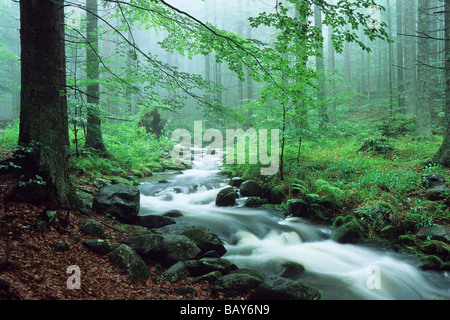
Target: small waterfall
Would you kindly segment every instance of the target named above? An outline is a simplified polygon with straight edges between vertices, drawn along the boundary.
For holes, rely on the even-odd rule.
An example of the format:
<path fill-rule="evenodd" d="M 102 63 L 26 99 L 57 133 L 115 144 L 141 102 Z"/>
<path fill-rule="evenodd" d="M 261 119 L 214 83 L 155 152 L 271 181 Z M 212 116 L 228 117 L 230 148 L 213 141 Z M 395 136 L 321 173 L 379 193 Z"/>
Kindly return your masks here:
<path fill-rule="evenodd" d="M 273 274 L 280 275 L 283 271 L 283 263 L 288 261 L 299 263 L 305 267 L 305 271 L 298 276 L 325 293 L 327 299 L 374 299 L 415 300 L 450 299 L 450 280 L 447 273 L 427 272 L 417 269 L 412 261 L 396 253 L 379 250 L 358 245 L 340 244 L 331 240 L 331 230 L 322 226 L 317 226 L 298 218 L 283 219 L 280 215 L 267 210 L 247 208 L 242 206 L 226 207 L 216 207 L 215 200 L 217 193 L 228 184 L 218 173 L 221 164 L 217 156 L 208 155 L 203 157 L 197 157 L 193 162 L 194 168 L 177 174 L 163 173 L 141 183 L 141 215 L 152 214 L 161 214 L 174 209 L 181 211 L 183 215 L 182 220 L 197 225 L 211 227 L 225 243 L 228 251 L 224 257 L 242 268 L 246 267 L 255 269 L 269 275 Z M 166 179 L 166 183 L 159 183 L 157 179 Z"/>

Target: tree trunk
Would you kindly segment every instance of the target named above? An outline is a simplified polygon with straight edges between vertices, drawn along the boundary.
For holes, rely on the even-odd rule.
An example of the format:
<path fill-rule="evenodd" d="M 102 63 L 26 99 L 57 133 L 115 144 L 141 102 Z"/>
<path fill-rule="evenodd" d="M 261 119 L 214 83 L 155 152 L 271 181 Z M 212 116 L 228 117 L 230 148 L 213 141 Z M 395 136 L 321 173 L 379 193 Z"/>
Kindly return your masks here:
<path fill-rule="evenodd" d="M 429 62 L 430 58 L 429 41 L 426 37 L 429 31 L 429 0 L 419 0 L 418 15 L 418 32 L 419 36 L 418 41 L 418 64 L 418 99 L 416 107 L 416 113 L 417 117 L 416 126 L 416 136 L 420 138 L 429 138 L 432 136 L 431 127 L 430 92 L 429 83 L 430 85 L 430 73 Z"/>
<path fill-rule="evenodd" d="M 445 50 L 444 48 L 445 56 L 445 79 L 446 83 L 445 92 L 445 102 L 444 109 L 445 113 L 444 124 L 444 139 L 442 144 L 436 155 L 434 157 L 433 161 L 446 167 L 450 167 L 450 0 L 445 0 Z"/>
<path fill-rule="evenodd" d="M 393 59 L 393 47 L 391 43 L 389 43 L 388 46 L 388 65 L 389 87 L 389 121 L 391 120 L 390 119 L 393 115 L 393 103 L 394 105 L 393 96 L 393 75 L 392 71 Z M 389 36 L 392 37 L 392 32 L 391 15 L 390 0 L 387 0 L 387 8 L 388 24 L 388 28 Z"/>
<path fill-rule="evenodd" d="M 64 31 L 63 0 L 57 2 L 49 0 L 43 1 L 20 1 L 21 41 L 21 103 L 19 141 L 19 145 L 23 147 L 35 146 L 32 153 L 27 153 L 27 157 L 23 161 L 24 165 L 23 169 L 26 174 L 41 176 L 46 184 L 46 189 L 52 192 L 60 206 L 69 208 L 78 203 L 75 191 L 70 181 L 68 171 L 67 162 L 69 155 L 69 147 L 68 124 L 65 79 Z"/>
<path fill-rule="evenodd" d="M 417 53 L 416 46 L 416 38 L 412 36 L 416 34 L 415 20 L 414 15 L 414 5 L 411 1 L 406 0 L 404 9 L 405 13 L 404 15 L 405 19 L 404 24 L 404 32 L 407 36 L 405 38 L 404 52 L 405 54 L 405 79 L 406 109 L 406 113 L 414 113 L 416 108 L 416 84 L 417 74 L 416 57 Z"/>
<path fill-rule="evenodd" d="M 105 151 L 105 147 L 102 139 L 100 110 L 100 87 L 98 82 L 100 73 L 99 68 L 99 60 L 98 56 L 99 52 L 98 37 L 98 19 L 96 15 L 98 14 L 97 0 L 86 0 L 87 14 L 87 21 L 86 38 L 88 43 L 87 50 L 87 58 L 86 71 L 87 77 L 90 83 L 87 87 L 87 129 L 85 146 L 100 151 Z"/>
<path fill-rule="evenodd" d="M 319 83 L 319 91 L 317 96 L 319 105 L 319 111 L 321 118 L 321 127 L 325 123 L 329 122 L 327 110 L 327 107 L 325 103 L 325 92 L 324 67 L 324 63 L 323 52 L 324 54 L 323 46 L 323 42 L 317 44 L 318 48 L 316 58 L 316 72 L 318 77 Z M 322 35 L 322 15 L 321 8 L 316 4 L 314 7 L 314 17 L 315 21 L 314 23 L 315 27 L 319 30 L 321 37 Z"/>
<path fill-rule="evenodd" d="M 332 124 L 336 126 L 336 101 L 334 100 L 336 93 L 335 87 L 336 85 L 335 75 L 336 77 L 335 49 L 332 42 L 332 35 L 334 32 L 333 26 L 328 26 L 328 67 L 330 74 L 330 86 L 329 93 L 331 100 L 329 108 L 331 112 L 330 119 Z M 329 4 L 333 4 L 332 0 Z"/>
<path fill-rule="evenodd" d="M 405 113 L 405 107 L 404 86 L 404 67 L 403 46 L 403 42 L 404 36 L 400 36 L 403 34 L 403 0 L 396 0 L 397 28 L 397 61 L 398 83 L 398 108 L 401 113 Z"/>

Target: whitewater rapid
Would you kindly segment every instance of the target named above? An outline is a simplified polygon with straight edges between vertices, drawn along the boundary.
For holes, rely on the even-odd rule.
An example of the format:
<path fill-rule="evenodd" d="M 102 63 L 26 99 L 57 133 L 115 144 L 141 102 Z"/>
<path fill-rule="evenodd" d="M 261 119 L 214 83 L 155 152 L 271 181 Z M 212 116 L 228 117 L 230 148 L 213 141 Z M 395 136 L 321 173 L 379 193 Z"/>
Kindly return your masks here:
<path fill-rule="evenodd" d="M 314 225 L 304 219 L 294 218 L 285 219 L 280 213 L 262 209 L 247 208 L 243 206 L 245 198 L 239 200 L 236 207 L 216 207 L 215 200 L 218 192 L 228 184 L 219 173 L 221 163 L 217 156 L 210 155 L 194 159 L 193 168 L 179 173 L 165 173 L 157 174 L 141 183 L 141 206 L 140 215 L 153 214 L 162 214 L 171 210 L 179 210 L 183 215 L 180 220 L 197 225 L 211 227 L 223 241 L 227 249 L 225 257 L 241 268 L 250 268 L 258 270 L 268 275 L 280 275 L 283 271 L 283 263 L 290 261 L 303 265 L 306 269 L 298 276 L 312 286 L 322 291 L 326 299 L 401 300 L 421 300 L 450 299 L 450 276 L 445 272 L 423 271 L 415 266 L 413 257 L 404 256 L 394 252 L 380 250 L 359 245 L 341 244 L 331 240 L 332 230 L 326 227 Z M 161 178 L 168 182 L 160 183 Z"/>

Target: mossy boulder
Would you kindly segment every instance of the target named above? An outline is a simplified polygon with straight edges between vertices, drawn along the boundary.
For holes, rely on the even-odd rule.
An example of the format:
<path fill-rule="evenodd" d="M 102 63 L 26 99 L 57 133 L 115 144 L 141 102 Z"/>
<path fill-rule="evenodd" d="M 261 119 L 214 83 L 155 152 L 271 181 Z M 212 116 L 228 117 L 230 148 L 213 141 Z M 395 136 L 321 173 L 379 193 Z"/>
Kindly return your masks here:
<path fill-rule="evenodd" d="M 438 271 L 443 269 L 444 263 L 440 258 L 434 255 L 427 255 L 421 258 L 420 267 L 423 270 L 436 270 Z"/>
<path fill-rule="evenodd" d="M 241 184 L 239 192 L 242 197 L 246 197 L 257 196 L 257 197 L 261 196 L 261 187 L 256 181 L 252 180 L 247 180 Z"/>
<path fill-rule="evenodd" d="M 103 225 L 101 223 L 94 219 L 87 219 L 85 223 L 80 227 L 80 232 L 86 235 L 101 238 L 105 238 L 106 236 L 105 234 Z"/>
<path fill-rule="evenodd" d="M 231 187 L 226 187 L 219 191 L 216 198 L 215 204 L 218 206 L 232 206 L 236 204 L 236 199 L 238 196 L 234 188 L 230 186 Z"/>
<path fill-rule="evenodd" d="M 85 246 L 92 251 L 101 255 L 106 255 L 112 252 L 116 249 L 116 246 L 112 243 L 106 240 L 102 239 L 89 239 L 82 242 L 84 246 Z"/>
<path fill-rule="evenodd" d="M 281 204 L 286 198 L 286 190 L 281 186 L 274 186 L 274 187 L 270 189 L 268 198 L 270 203 L 275 204 Z"/>
<path fill-rule="evenodd" d="M 189 271 L 192 276 L 198 276 L 206 274 L 215 271 L 220 271 L 224 275 L 229 274 L 233 270 L 238 269 L 235 265 L 228 260 L 220 258 L 203 258 L 198 260 L 190 260 L 184 262 L 186 267 Z"/>
<path fill-rule="evenodd" d="M 260 197 L 250 197 L 246 200 L 245 205 L 247 207 L 251 207 L 255 208 L 263 206 L 263 205 L 268 203 L 269 202 L 265 199 Z"/>
<path fill-rule="evenodd" d="M 121 222 L 133 224 L 136 220 L 140 209 L 140 191 L 137 186 L 132 186 L 116 184 L 117 185 L 109 185 L 100 189 L 96 195 L 93 202 L 93 208 L 96 212 L 111 215 L 116 218 Z"/>
<path fill-rule="evenodd" d="M 336 228 L 334 231 L 333 237 L 336 242 L 343 243 L 358 243 L 363 242 L 367 235 L 365 230 L 358 222 L 353 216 L 346 216 L 345 218 L 333 221 Z"/>
<path fill-rule="evenodd" d="M 150 271 L 148 267 L 139 255 L 130 247 L 122 243 L 110 256 L 110 260 L 112 264 L 122 269 L 127 276 L 134 280 L 141 281 L 146 281 L 150 276 Z"/>
<path fill-rule="evenodd" d="M 126 244 L 139 254 L 143 256 L 161 244 L 164 238 L 160 235 L 151 233 L 147 233 L 149 234 L 138 235 L 121 241 L 121 243 Z"/>
<path fill-rule="evenodd" d="M 251 300 L 317 300 L 321 299 L 321 293 L 316 289 L 311 287 L 301 280 L 292 280 L 276 276 L 271 276 L 266 279 L 258 286 L 250 297 Z"/>
<path fill-rule="evenodd" d="M 305 271 L 305 267 L 303 265 L 296 262 L 291 261 L 287 261 L 283 263 L 282 264 L 283 272 L 281 276 L 281 277 L 285 278 L 294 279 L 299 277 L 299 275 Z"/>
<path fill-rule="evenodd" d="M 205 227 L 197 226 L 188 229 L 182 232 L 181 234 L 187 237 L 193 241 L 201 251 L 201 253 L 206 253 L 212 251 L 217 252 L 219 256 L 223 256 L 227 251 L 223 243 L 214 232 L 212 229 Z"/>
<path fill-rule="evenodd" d="M 143 256 L 146 261 L 150 261 L 154 260 L 160 263 L 165 266 L 170 266 L 180 261 L 185 261 L 194 259 L 201 251 L 198 247 L 192 240 L 187 237 L 183 235 L 179 235 L 163 234 L 163 241 L 155 248 Z"/>
<path fill-rule="evenodd" d="M 262 280 L 252 275 L 235 273 L 226 275 L 217 279 L 214 285 L 213 290 L 215 292 L 223 292 L 225 297 L 234 297 L 239 295 L 244 294 L 255 288 L 261 284 Z"/>
<path fill-rule="evenodd" d="M 427 255 L 433 255 L 437 256 L 443 260 L 445 262 L 449 261 L 450 259 L 450 245 L 441 241 L 435 240 L 429 240 L 424 242 L 419 246 L 419 250 L 423 253 Z"/>

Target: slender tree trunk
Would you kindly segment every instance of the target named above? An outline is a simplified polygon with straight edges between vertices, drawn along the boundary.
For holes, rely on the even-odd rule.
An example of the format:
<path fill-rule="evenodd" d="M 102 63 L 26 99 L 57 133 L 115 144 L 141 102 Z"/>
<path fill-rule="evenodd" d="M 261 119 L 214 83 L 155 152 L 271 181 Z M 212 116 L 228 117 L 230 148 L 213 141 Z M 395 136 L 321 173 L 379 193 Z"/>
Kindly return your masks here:
<path fill-rule="evenodd" d="M 328 26 L 328 66 L 330 77 L 330 82 L 329 80 L 330 85 L 329 94 L 331 98 L 330 107 L 331 114 L 330 117 L 331 123 L 336 126 L 336 103 L 334 99 L 336 92 L 335 88 L 336 84 L 335 75 L 336 77 L 335 49 L 332 42 L 332 34 L 334 33 L 334 29 L 332 26 Z M 333 4 L 333 0 L 329 3 Z"/>
<path fill-rule="evenodd" d="M 400 35 L 403 34 L 403 0 L 396 0 L 397 22 L 397 61 L 398 83 L 398 108 L 401 113 L 405 113 L 405 106 L 404 85 L 404 68 L 403 45 L 403 40 L 405 37 Z"/>
<path fill-rule="evenodd" d="M 417 66 L 416 57 L 417 53 L 416 46 L 416 38 L 412 36 L 416 34 L 414 8 L 414 1 L 405 0 L 404 13 L 404 32 L 407 36 L 405 38 L 404 52 L 405 54 L 405 77 L 406 113 L 414 113 L 416 108 L 416 96 Z"/>
<path fill-rule="evenodd" d="M 445 79 L 446 83 L 445 92 L 445 102 L 444 109 L 445 113 L 444 122 L 444 139 L 442 144 L 436 155 L 434 157 L 433 161 L 446 167 L 450 167 L 450 0 L 445 0 L 444 7 L 445 5 L 445 50 L 444 48 L 445 56 Z"/>
<path fill-rule="evenodd" d="M 319 112 L 321 116 L 321 127 L 324 123 L 328 123 L 329 121 L 327 110 L 327 106 L 325 102 L 325 82 L 324 75 L 325 77 L 324 71 L 325 67 L 324 66 L 324 60 L 323 56 L 324 52 L 323 47 L 323 42 L 317 44 L 318 46 L 318 53 L 316 57 L 316 71 L 319 81 L 319 91 L 317 96 L 319 105 Z M 319 31 L 322 37 L 322 14 L 321 9 L 318 5 L 314 5 L 314 12 L 315 26 Z"/>
<path fill-rule="evenodd" d="M 416 136 L 420 138 L 429 138 L 432 136 L 431 127 L 430 93 L 430 70 L 429 65 L 430 57 L 429 40 L 423 35 L 427 35 L 429 31 L 429 0 L 419 0 L 418 15 L 418 33 L 420 37 L 418 39 L 418 64 L 418 102 L 416 106 L 416 113 L 417 117 L 416 126 Z"/>
<path fill-rule="evenodd" d="M 105 151 L 105 147 L 103 143 L 101 128 L 100 105 L 100 100 L 99 69 L 99 60 L 98 56 L 99 52 L 98 31 L 98 19 L 96 15 L 98 14 L 97 0 L 86 0 L 87 14 L 87 21 L 86 38 L 88 42 L 86 71 L 87 77 L 90 83 L 87 87 L 87 132 L 85 146 L 100 151 Z"/>
<path fill-rule="evenodd" d="M 34 152 L 23 162 L 27 164 L 24 170 L 26 174 L 33 174 L 41 176 L 46 183 L 46 187 L 52 192 L 61 207 L 71 208 L 78 203 L 74 189 L 69 178 L 67 163 L 69 152 L 68 120 L 65 81 L 64 28 L 63 1 L 43 0 L 45 1 L 20 1 L 21 41 L 21 101 L 19 145 L 23 147 L 34 146 Z"/>
<path fill-rule="evenodd" d="M 393 60 L 393 48 L 392 44 L 389 43 L 388 52 L 389 56 L 388 57 L 388 66 L 389 88 L 389 119 L 392 117 L 393 113 L 394 96 L 393 91 L 393 74 L 392 70 Z M 390 0 L 387 0 L 387 12 L 388 20 L 389 36 L 392 37 L 392 32 L 391 15 Z"/>

